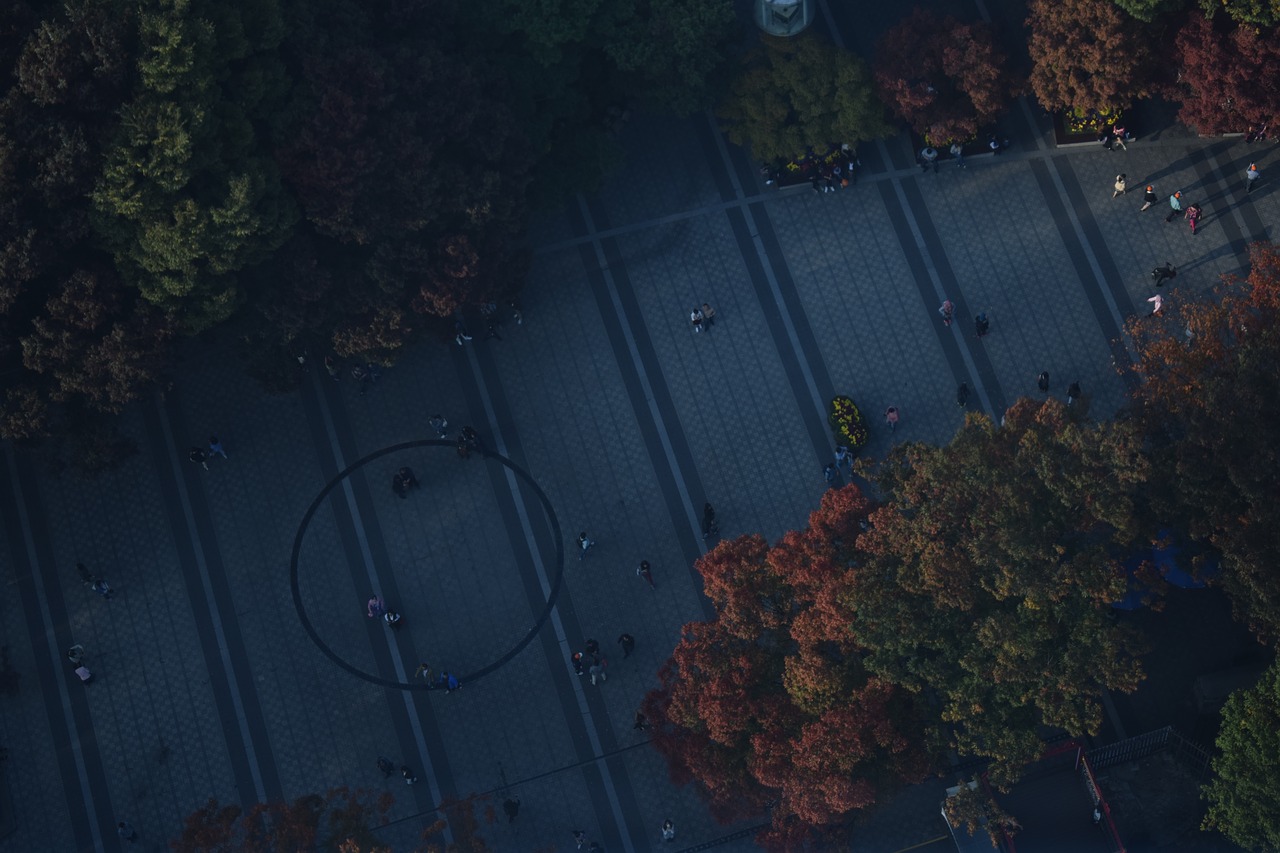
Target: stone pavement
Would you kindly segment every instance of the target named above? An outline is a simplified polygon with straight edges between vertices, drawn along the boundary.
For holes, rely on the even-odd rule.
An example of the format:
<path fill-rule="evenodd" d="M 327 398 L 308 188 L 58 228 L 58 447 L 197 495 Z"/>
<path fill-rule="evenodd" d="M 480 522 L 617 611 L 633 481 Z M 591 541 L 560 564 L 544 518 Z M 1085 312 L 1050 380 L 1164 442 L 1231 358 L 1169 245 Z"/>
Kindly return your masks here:
<path fill-rule="evenodd" d="M 664 818 L 676 821 L 679 850 L 711 843 L 743 828 L 716 826 L 692 789 L 673 786 L 660 759 L 630 723 L 685 624 L 708 615 L 692 564 L 705 549 L 697 528 L 703 500 L 715 503 L 725 536 L 758 531 L 772 539 L 803 523 L 820 498 L 831 447 L 824 406 L 833 393 L 851 394 L 874 424 L 868 455 L 881 456 L 894 440 L 946 441 L 963 420 L 954 389 L 967 381 L 971 408 L 997 417 L 1048 369 L 1055 396 L 1078 379 L 1092 416 L 1107 418 L 1123 403 L 1124 319 L 1147 310 L 1148 269 L 1168 259 L 1181 269 L 1159 322 L 1175 323 L 1179 300 L 1244 267 L 1248 242 L 1275 238 L 1279 194 L 1269 182 L 1244 199 L 1243 169 L 1255 157 L 1266 180 L 1280 171 L 1276 150 L 1164 131 L 1121 152 L 1052 148 L 1047 125 L 1022 106 L 1007 121 L 1016 150 L 922 176 L 904 138 L 868 148 L 861 183 L 834 195 L 766 190 L 745 154 L 727 145 L 706 116 L 683 122 L 635 120 L 626 134 L 627 163 L 600 192 L 538 222 L 523 325 L 504 324 L 502 341 L 416 348 L 362 397 L 349 375 L 336 384 L 316 369 L 296 395 L 269 397 L 240 374 L 228 339 L 183 365 L 174 393 L 126 412 L 122 423 L 142 451 L 95 481 L 53 474 L 10 446 L 2 453 L 0 638 L 23 681 L 17 698 L 0 698 L 0 788 L 15 804 L 17 826 L 0 851 L 121 849 L 116 820 L 137 826 L 141 849 L 158 850 L 209 797 L 241 805 L 340 786 L 386 788 L 397 797 L 382 839 L 402 850 L 415 839 L 441 799 L 483 793 L 500 816 L 482 830 L 496 850 L 571 849 L 571 829 L 582 828 L 612 851 L 657 850 Z M 856 849 L 883 853 L 940 838 L 936 785 L 917 788 L 873 816 Z M 432 438 L 425 420 L 440 411 L 455 429 L 471 423 L 512 468 L 426 442 L 360 462 L 384 449 Z M 1206 207 L 1201 234 L 1138 209 L 1146 182 Z M 593 636 L 610 655 L 609 679 L 598 687 L 574 675 L 567 656 Z M 462 676 L 461 692 L 402 690 L 420 660 Z M 216 431 L 231 454 L 205 471 L 184 457 Z M 405 614 L 395 634 L 364 615 L 374 591 Z M 81 560 L 118 590 L 107 602 L 80 584 L 73 567 Z M 424 485 L 403 501 L 389 489 L 392 472 L 408 463 Z M 411 765 L 422 781 L 411 787 L 376 770 L 379 755 Z M 704 300 L 717 307 L 716 327 L 693 335 L 687 313 Z M 82 687 L 62 656 L 76 642 L 96 679 Z M 299 543 L 295 586 L 290 561 L 303 517 L 329 483 Z M 579 563 L 572 542 L 584 528 L 600 543 Z M 945 296 L 958 305 L 957 323 L 945 329 L 935 311 Z M 1112 201 L 1111 180 L 1122 170 L 1137 191 Z M 896 435 L 877 426 L 889 404 L 903 411 Z M 638 638 L 636 653 L 624 661 L 614 639 L 625 630 Z M 992 317 L 991 335 L 979 342 L 971 324 L 978 310 Z M 508 825 L 499 810 L 507 795 L 521 799 L 519 819 Z M 640 558 L 652 562 L 656 590 L 634 575 Z M 745 837 L 717 849 L 752 849 Z M 303 629 L 295 599 L 320 645 Z"/>

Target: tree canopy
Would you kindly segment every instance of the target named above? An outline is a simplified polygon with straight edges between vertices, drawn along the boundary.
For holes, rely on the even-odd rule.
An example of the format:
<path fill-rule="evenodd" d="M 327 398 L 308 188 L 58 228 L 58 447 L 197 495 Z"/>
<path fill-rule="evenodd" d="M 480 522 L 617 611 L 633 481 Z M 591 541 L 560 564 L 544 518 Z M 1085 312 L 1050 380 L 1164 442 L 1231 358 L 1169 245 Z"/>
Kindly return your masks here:
<path fill-rule="evenodd" d="M 996 46 L 993 28 L 987 23 L 962 23 L 950 17 L 940 17 L 919 6 L 911 14 L 881 37 L 876 54 L 876 80 L 885 102 L 919 134 L 936 146 L 975 138 L 980 127 L 991 123 L 1006 109 L 1014 91 L 1006 69 L 1007 58 Z"/>
<path fill-rule="evenodd" d="M 786 39 L 761 35 L 761 46 L 744 60 L 744 67 L 729 96 L 717 111 L 726 133 L 736 144 L 749 146 L 755 158 L 762 160 L 789 159 L 802 156 L 808 148 L 868 140 L 887 135 L 890 130 L 872 84 L 870 72 L 859 58 L 809 33 Z"/>
<path fill-rule="evenodd" d="M 1280 355 L 1280 250 L 1268 243 L 1251 247 L 1251 269 L 1246 279 L 1227 278 L 1212 298 L 1183 304 L 1178 319 L 1129 326 L 1140 356 L 1137 368 L 1143 380 L 1135 393 L 1135 408 L 1143 429 L 1152 439 L 1157 480 L 1152 492 L 1155 505 L 1166 521 L 1222 555 L 1222 571 L 1217 580 L 1230 596 L 1237 615 L 1261 639 L 1272 644 L 1280 639 L 1280 575 L 1275 568 L 1275 555 L 1280 552 L 1280 524 L 1276 488 L 1280 480 L 1280 453 L 1274 440 L 1275 423 L 1280 422 L 1280 378 L 1274 368 Z"/>
<path fill-rule="evenodd" d="M 1180 58 L 1182 71 L 1176 88 L 1181 96 L 1180 120 L 1203 135 L 1245 131 L 1249 126 L 1260 127 L 1273 122 L 1280 114 L 1280 30 L 1239 24 L 1224 14 L 1208 18 L 1193 13 L 1176 35 L 1175 48 Z"/>
<path fill-rule="evenodd" d="M 324 793 L 305 795 L 291 802 L 279 801 L 255 804 L 246 812 L 236 805 L 220 805 L 213 797 L 202 807 L 185 818 L 182 834 L 170 843 L 170 849 L 178 853 L 269 853 L 282 850 L 390 851 L 378 843 L 372 831 L 375 825 L 384 823 L 393 801 L 390 794 L 375 795 L 372 791 L 342 787 Z"/>
<path fill-rule="evenodd" d="M 1029 50 L 1033 65 L 1029 82 L 1041 105 L 1048 110 L 1111 110 L 1128 108 L 1134 101 L 1150 94 L 1153 56 L 1147 37 L 1125 18 L 1111 0 L 1030 0 L 1027 25 L 1030 30 Z"/>
<path fill-rule="evenodd" d="M 828 492 L 805 531 L 790 534 L 772 548 L 760 536 L 747 536 L 721 545 L 697 563 L 718 615 L 714 622 L 689 624 L 673 656 L 660 673 L 661 687 L 647 697 L 644 708 L 655 729 L 654 740 L 679 783 L 697 780 L 721 820 L 757 814 L 773 799 L 772 826 L 759 838 L 767 847 L 792 848 L 806 838 L 831 843 L 845 832 L 849 815 L 874 803 L 897 786 L 920 780 L 930 765 L 919 714 L 909 694 L 868 671 L 838 592 L 844 586 L 843 547 L 854 548 L 870 505 L 854 487 Z"/>
<path fill-rule="evenodd" d="M 1224 708 L 1217 743 L 1219 753 L 1212 761 L 1213 778 L 1203 791 L 1209 805 L 1203 828 L 1218 830 L 1244 849 L 1271 851 L 1280 850 L 1280 783 L 1280 661 L 1275 661 L 1254 687 L 1231 694 Z"/>

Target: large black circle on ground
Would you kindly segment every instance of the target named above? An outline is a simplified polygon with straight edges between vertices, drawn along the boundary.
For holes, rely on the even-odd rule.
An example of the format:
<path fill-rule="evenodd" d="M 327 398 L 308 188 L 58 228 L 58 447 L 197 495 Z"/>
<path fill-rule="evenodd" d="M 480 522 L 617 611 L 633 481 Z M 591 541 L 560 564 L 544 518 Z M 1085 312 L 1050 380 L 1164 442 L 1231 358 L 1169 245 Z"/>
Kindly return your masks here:
<path fill-rule="evenodd" d="M 334 488 L 359 468 L 386 455 L 415 448 L 436 446 L 454 448 L 457 443 L 443 439 L 421 439 L 383 448 L 354 461 L 327 483 L 310 505 L 299 526 L 292 549 L 290 565 L 290 584 L 296 612 L 308 636 L 324 655 L 340 667 L 358 678 L 377 685 L 405 690 L 430 690 L 434 687 L 425 683 L 408 683 L 391 680 L 364 671 L 346 661 L 325 643 L 308 617 L 302 601 L 299 582 L 299 559 L 304 537 L 315 514 Z M 547 516 L 555 546 L 555 564 L 557 568 L 546 603 L 532 627 L 507 653 L 480 669 L 457 676 L 461 682 L 468 683 L 496 670 L 514 658 L 537 634 L 546 622 L 557 599 L 562 584 L 564 569 L 564 551 L 562 534 L 552 505 L 545 493 L 525 470 L 503 455 L 484 449 L 475 452 L 487 459 L 496 461 L 505 466 L 537 496 Z"/>

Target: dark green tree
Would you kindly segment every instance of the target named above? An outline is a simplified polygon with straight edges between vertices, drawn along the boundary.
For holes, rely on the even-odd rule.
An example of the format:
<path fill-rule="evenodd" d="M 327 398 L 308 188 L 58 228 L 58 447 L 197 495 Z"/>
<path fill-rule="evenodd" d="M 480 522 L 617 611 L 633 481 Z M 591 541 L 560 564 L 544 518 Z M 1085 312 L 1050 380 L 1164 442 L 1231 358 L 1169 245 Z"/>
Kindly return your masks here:
<path fill-rule="evenodd" d="M 1202 791 L 1209 804 L 1203 828 L 1218 830 L 1246 850 L 1280 851 L 1280 780 L 1280 664 L 1279 660 L 1273 664 L 1253 687 L 1233 693 L 1224 707 L 1217 742 L 1219 754 L 1212 762 L 1214 778 Z"/>
<path fill-rule="evenodd" d="M 761 36 L 762 46 L 749 56 L 727 100 L 717 110 L 726 133 L 736 144 L 749 146 L 754 157 L 761 160 L 789 159 L 803 155 L 808 148 L 863 141 L 887 135 L 890 131 L 866 66 L 856 55 L 841 50 L 811 34 L 785 39 Z"/>
<path fill-rule="evenodd" d="M 1208 16 L 1212 16 L 1221 11 L 1239 23 L 1257 27 L 1274 27 L 1280 24 L 1280 0 L 1200 0 L 1200 4 Z"/>
<path fill-rule="evenodd" d="M 1146 23 L 1151 23 L 1161 16 L 1182 11 L 1190 5 L 1190 0 L 1114 0 L 1116 5 L 1136 20 Z"/>

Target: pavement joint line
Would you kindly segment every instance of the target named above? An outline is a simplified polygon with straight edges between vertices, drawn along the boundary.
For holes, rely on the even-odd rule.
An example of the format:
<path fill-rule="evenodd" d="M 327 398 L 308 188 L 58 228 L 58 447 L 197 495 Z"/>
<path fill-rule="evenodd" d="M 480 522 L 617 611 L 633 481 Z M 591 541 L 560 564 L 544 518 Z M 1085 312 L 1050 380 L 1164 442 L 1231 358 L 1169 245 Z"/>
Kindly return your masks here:
<path fill-rule="evenodd" d="M 688 523 L 692 529 L 699 530 L 699 519 L 695 511 L 686 480 L 677 459 L 670 440 L 669 429 L 657 405 L 653 387 L 636 344 L 631 319 L 622 303 L 616 282 L 605 256 L 600 236 L 596 230 L 594 220 L 584 195 L 579 193 L 577 198 L 584 224 L 595 254 L 615 312 L 620 319 L 620 327 L 638 379 L 644 391 L 645 401 L 657 430 L 657 434 L 682 503 Z"/>
<path fill-rule="evenodd" d="M 32 570 L 32 587 L 38 599 L 47 642 L 52 660 L 51 668 L 63 708 L 64 718 L 67 722 L 66 729 L 77 772 L 81 795 L 88 811 L 96 815 L 98 808 L 93 796 L 79 732 L 75 724 L 66 678 L 62 676 L 61 649 L 54 632 L 54 621 L 44 586 L 45 572 L 36 570 L 40 565 L 30 519 L 18 476 L 10 476 L 10 484 L 23 536 L 23 542 Z M 90 819 L 88 823 L 96 849 L 104 849 L 103 838 L 100 832 L 100 821 Z M 4 451 L 10 471 L 17 471 L 12 442 L 4 442 Z"/>
<path fill-rule="evenodd" d="M 158 395 L 154 401 L 171 473 L 175 480 L 175 488 L 180 500 L 183 520 L 186 527 L 204 595 L 205 604 L 209 611 L 223 670 L 226 676 L 230 695 L 258 802 L 267 802 L 267 795 L 252 734 L 248 721 L 236 668 L 231 659 L 224 621 L 216 599 L 205 554 L 205 548 L 197 526 L 187 486 L 178 462 L 180 458 L 163 397 Z"/>
<path fill-rule="evenodd" d="M 399 690 L 400 699 L 404 704 L 432 799 L 436 803 L 442 802 L 442 793 L 426 743 L 416 703 L 417 691 Z M 366 574 L 374 590 L 378 589 L 377 574 L 360 513 L 348 477 L 342 483 L 343 492 L 359 544 Z M 323 392 L 323 386 L 318 372 L 312 372 L 310 376 L 325 432 L 328 437 L 333 460 L 339 472 L 346 469 L 346 463 L 328 402 Z M 399 682 L 406 682 L 410 680 L 404 667 L 401 654 L 391 655 Z M 455 840 L 450 826 L 447 821 L 442 833 L 447 844 L 453 844 Z M 398 642 L 393 634 L 389 641 L 395 644 L 398 651 Z"/>
<path fill-rule="evenodd" d="M 742 204 L 741 210 L 776 306 L 787 333 L 787 337 L 817 412 L 822 419 L 826 417 L 826 409 L 811 368 L 799 339 L 795 324 L 784 298 L 769 256 L 763 244 L 754 215 L 749 204 Z M 713 113 L 707 112 L 705 116 L 710 125 L 716 146 L 738 201 L 745 201 L 746 195 L 731 161 L 725 140 L 717 125 Z M 780 262 L 786 262 L 784 257 Z"/>
<path fill-rule="evenodd" d="M 596 726 L 597 722 L 589 707 L 581 678 L 575 676 L 571 680 L 579 710 L 585 721 L 585 728 L 597 768 L 600 773 L 624 849 L 629 853 L 636 853 L 616 788 Z M 541 552 L 536 543 L 523 493 L 511 469 L 503 465 L 506 480 L 514 498 L 513 503 L 525 537 L 544 598 L 551 595 L 551 586 Z M 494 427 L 494 443 L 501 454 L 509 457 L 508 448 L 497 426 L 499 420 L 474 348 L 468 348 L 468 364 L 472 372 L 475 390 L 483 404 L 486 418 Z M 567 650 L 570 644 L 557 605 L 552 608 L 550 619 L 558 644 Z M 568 669 L 569 654 L 561 656 L 561 665 Z M 597 252 L 599 257 L 599 245 L 597 241 Z"/>
<path fill-rule="evenodd" d="M 917 220 L 903 189 L 901 180 L 893 180 L 892 185 L 900 207 L 911 232 L 921 259 L 932 283 L 939 303 L 949 298 Z M 955 342 L 969 377 L 987 413 L 998 422 L 1002 413 L 997 413 L 983 381 L 965 336 L 959 333 L 954 334 Z M 881 149 L 881 153 L 888 161 L 888 151 L 883 140 L 878 140 L 877 144 Z M 959 327 L 954 322 L 946 331 L 951 332 Z"/>
<path fill-rule="evenodd" d="M 1073 205 L 1067 202 L 1068 194 L 1060 171 L 1057 165 L 1055 155 L 1045 158 L 1048 173 L 1059 196 L 1063 201 L 1063 207 L 1095 279 L 1096 284 L 1120 332 L 1120 341 L 1133 363 L 1137 363 L 1138 357 L 1130 336 L 1125 328 L 1125 319 L 1116 302 L 1111 290 L 1107 285 L 1107 277 L 1102 273 L 1097 256 L 1084 232 L 1083 227 Z"/>

